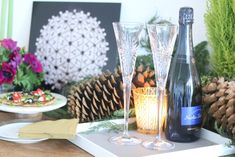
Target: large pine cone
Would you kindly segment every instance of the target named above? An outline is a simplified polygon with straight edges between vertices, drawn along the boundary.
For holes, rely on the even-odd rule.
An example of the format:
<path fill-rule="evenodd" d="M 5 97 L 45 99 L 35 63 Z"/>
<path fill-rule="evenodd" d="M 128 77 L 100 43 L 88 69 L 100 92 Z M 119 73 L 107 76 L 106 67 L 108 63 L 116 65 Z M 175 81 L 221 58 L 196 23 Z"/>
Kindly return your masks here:
<path fill-rule="evenodd" d="M 233 139 L 235 139 L 235 81 L 229 81 L 231 82 L 226 81 L 222 78 L 218 79 L 214 78 L 212 81 L 202 88 L 204 94 L 203 99 L 203 103 L 206 105 L 210 105 L 210 107 L 208 113 L 216 120 L 217 124 L 218 124 L 223 127 L 223 129 L 227 131 L 227 133 L 233 136 Z"/>
<path fill-rule="evenodd" d="M 83 83 L 78 85 L 73 86 L 68 97 L 68 111 L 71 113 L 72 117 L 78 118 L 80 122 L 85 122 L 92 121 L 103 118 L 109 116 L 116 110 L 123 108 L 123 95 L 122 80 L 120 68 L 116 68 L 114 73 L 109 72 L 105 72 L 101 75 Z M 136 68 L 133 78 L 132 88 L 148 86 L 155 86 L 154 72 L 148 68 L 143 68 L 145 66 L 141 65 Z M 133 97 L 131 94 L 130 105 L 132 108 L 133 104 Z"/>

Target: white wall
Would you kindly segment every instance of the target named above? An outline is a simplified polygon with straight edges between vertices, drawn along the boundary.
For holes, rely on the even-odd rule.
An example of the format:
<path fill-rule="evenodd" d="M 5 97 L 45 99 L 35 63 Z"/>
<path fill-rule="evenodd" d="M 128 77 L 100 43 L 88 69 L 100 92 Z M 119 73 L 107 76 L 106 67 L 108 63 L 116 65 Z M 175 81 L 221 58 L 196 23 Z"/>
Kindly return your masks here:
<path fill-rule="evenodd" d="M 203 17 L 206 10 L 206 0 L 147 0 L 71 0 L 69 1 L 96 2 L 122 2 L 121 15 L 121 21 L 134 21 L 147 22 L 156 12 L 162 18 L 170 20 L 174 23 L 178 24 L 178 12 L 180 7 L 187 6 L 193 7 L 195 16 L 193 32 L 195 45 L 201 41 L 206 40 L 206 31 L 204 23 L 204 19 Z M 28 47 L 31 18 L 32 8 L 32 2 L 35 0 L 14 0 L 14 4 L 13 27 L 13 39 L 17 41 L 21 47 L 22 46 Z M 49 0 L 52 1 L 67 1 L 65 0 Z M 42 1 L 47 1 L 45 0 L 39 0 Z"/>

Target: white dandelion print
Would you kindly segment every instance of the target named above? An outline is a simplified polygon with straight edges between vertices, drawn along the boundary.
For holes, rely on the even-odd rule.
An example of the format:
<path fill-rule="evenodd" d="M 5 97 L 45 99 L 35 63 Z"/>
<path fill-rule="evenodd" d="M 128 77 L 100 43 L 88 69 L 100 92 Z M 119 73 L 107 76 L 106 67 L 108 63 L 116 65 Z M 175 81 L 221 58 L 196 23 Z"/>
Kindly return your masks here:
<path fill-rule="evenodd" d="M 52 87 L 60 89 L 63 84 L 73 81 L 78 81 L 88 76 L 95 76 L 101 73 L 103 68 L 107 63 L 107 52 L 109 49 L 109 44 L 105 38 L 106 36 L 105 29 L 100 27 L 100 21 L 96 17 L 92 17 L 89 12 L 85 13 L 82 11 L 77 11 L 75 10 L 71 12 L 70 11 L 60 12 L 58 16 L 52 16 L 48 21 L 47 25 L 44 25 L 40 31 L 40 36 L 36 40 L 36 54 L 42 63 L 44 68 L 45 75 L 45 79 L 46 83 L 55 85 Z"/>

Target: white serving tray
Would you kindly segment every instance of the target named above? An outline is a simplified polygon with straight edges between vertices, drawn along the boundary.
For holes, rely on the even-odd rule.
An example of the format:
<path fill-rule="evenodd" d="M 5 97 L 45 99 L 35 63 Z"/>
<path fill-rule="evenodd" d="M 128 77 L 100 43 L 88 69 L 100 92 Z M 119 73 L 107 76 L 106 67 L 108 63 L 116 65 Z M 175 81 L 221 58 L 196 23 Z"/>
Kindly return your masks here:
<path fill-rule="evenodd" d="M 92 123 L 83 123 L 78 125 L 77 130 L 78 132 L 74 140 L 69 140 L 79 147 L 83 149 L 89 153 L 97 157 L 179 157 L 184 157 L 188 156 L 193 157 L 213 157 L 227 155 L 231 154 L 235 154 L 235 147 L 228 147 L 227 144 L 229 144 L 230 140 L 210 131 L 203 129 L 201 131 L 201 138 L 197 141 L 190 143 L 178 143 L 172 142 L 175 144 L 175 148 L 170 151 L 163 151 L 149 150 L 145 149 L 142 145 L 130 146 L 121 146 L 110 143 L 108 140 L 111 136 L 115 135 L 117 133 L 111 133 L 104 130 L 99 132 L 89 133 L 81 133 L 87 130 L 91 127 L 99 124 L 101 122 L 94 122 Z M 130 134 L 134 135 L 144 140 L 150 139 L 154 139 L 154 135 L 149 135 L 141 134 L 135 131 L 130 131 Z M 119 124 L 120 124 L 124 121 L 119 119 L 120 120 L 112 120 L 110 121 Z M 135 121 L 132 118 L 131 121 Z"/>

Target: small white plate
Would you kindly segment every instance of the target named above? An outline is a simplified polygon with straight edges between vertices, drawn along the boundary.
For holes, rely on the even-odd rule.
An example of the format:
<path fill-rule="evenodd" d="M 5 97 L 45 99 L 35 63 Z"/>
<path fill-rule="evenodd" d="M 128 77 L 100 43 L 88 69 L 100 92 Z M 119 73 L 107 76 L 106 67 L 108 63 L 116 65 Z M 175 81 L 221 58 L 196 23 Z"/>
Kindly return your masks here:
<path fill-rule="evenodd" d="M 33 123 L 27 122 L 18 122 L 16 123 L 12 123 L 0 126 L 0 138 L 1 140 L 10 141 L 12 142 L 25 144 L 36 143 L 42 141 L 47 140 L 47 138 L 39 139 L 30 139 L 20 138 L 18 137 L 19 129 L 27 125 L 31 124 Z"/>
<path fill-rule="evenodd" d="M 53 93 L 52 94 L 55 98 L 55 102 L 53 104 L 46 106 L 32 107 L 16 106 L 4 105 L 6 104 L 0 104 L 0 110 L 7 112 L 23 114 L 34 114 L 38 113 L 45 112 L 57 109 L 65 105 L 66 105 L 67 101 L 67 99 L 63 96 L 59 94 Z M 8 93 L 3 93 L 5 94 L 0 94 L 0 97 L 2 97 L 6 95 Z"/>

